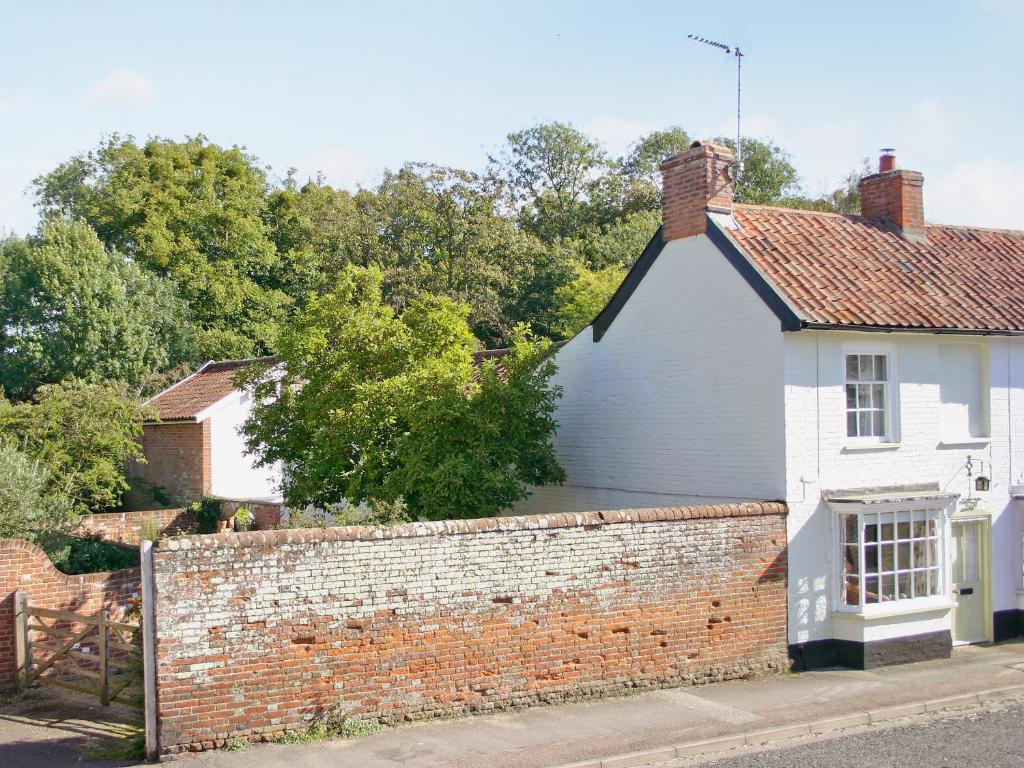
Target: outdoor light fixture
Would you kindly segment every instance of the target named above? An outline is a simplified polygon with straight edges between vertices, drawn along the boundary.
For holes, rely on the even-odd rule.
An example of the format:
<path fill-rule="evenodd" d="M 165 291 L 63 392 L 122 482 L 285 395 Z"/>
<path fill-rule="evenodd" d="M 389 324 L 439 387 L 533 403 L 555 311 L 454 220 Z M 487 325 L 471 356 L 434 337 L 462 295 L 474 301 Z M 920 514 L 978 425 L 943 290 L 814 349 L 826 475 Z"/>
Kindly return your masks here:
<path fill-rule="evenodd" d="M 979 473 L 975 478 L 973 473 L 974 465 L 972 457 L 968 455 L 965 463 L 963 469 L 966 469 L 967 476 L 969 484 L 971 478 L 974 477 L 974 490 L 981 492 L 986 492 L 990 490 L 991 484 L 990 478 L 984 474 L 984 460 L 980 461 Z M 970 490 L 970 485 L 968 499 L 971 499 Z"/>

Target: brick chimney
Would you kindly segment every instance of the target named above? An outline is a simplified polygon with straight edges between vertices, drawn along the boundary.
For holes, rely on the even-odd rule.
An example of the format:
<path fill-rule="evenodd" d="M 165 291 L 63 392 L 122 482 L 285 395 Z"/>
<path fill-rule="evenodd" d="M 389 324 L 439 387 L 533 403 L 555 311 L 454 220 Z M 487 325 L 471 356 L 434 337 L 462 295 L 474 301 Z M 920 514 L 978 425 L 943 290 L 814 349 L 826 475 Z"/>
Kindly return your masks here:
<path fill-rule="evenodd" d="M 733 199 L 733 175 L 734 155 L 728 148 L 706 141 L 696 141 L 689 150 L 677 154 L 664 160 L 660 166 L 663 179 L 663 238 L 664 242 L 705 233 L 707 211 L 731 213 Z"/>
<path fill-rule="evenodd" d="M 882 220 L 892 225 L 905 239 L 913 241 L 926 241 L 923 208 L 923 177 L 922 173 L 897 168 L 895 156 L 892 149 L 885 149 L 880 157 L 879 172 L 861 179 L 859 186 L 861 201 L 861 213 L 866 218 Z"/>

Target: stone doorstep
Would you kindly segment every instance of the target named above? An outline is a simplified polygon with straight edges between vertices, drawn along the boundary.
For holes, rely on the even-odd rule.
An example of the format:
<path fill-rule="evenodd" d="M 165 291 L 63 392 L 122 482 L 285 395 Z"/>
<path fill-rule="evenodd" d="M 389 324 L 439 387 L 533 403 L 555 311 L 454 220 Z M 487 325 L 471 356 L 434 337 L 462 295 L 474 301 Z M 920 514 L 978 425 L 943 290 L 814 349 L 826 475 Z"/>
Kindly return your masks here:
<path fill-rule="evenodd" d="M 937 699 L 899 705 L 812 722 L 787 725 L 745 734 L 738 734 L 645 751 L 561 765 L 555 768 L 634 768 L 681 758 L 722 752 L 744 746 L 766 745 L 810 735 L 821 735 L 849 728 L 890 721 L 921 714 L 939 712 L 960 707 L 1024 696 L 1024 684 Z"/>

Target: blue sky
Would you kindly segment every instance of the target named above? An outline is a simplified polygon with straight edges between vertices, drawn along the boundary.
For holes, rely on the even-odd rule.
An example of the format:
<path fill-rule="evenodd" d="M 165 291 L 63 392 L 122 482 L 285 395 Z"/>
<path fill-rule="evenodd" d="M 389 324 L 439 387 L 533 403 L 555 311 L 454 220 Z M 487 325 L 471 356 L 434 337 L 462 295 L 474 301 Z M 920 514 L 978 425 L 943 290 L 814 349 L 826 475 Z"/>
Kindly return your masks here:
<path fill-rule="evenodd" d="M 281 174 L 293 165 L 306 175 L 322 170 L 333 184 L 372 183 L 382 169 L 416 159 L 479 168 L 508 132 L 549 118 L 567 121 L 594 134 L 617 154 L 644 131 L 679 123 L 696 137 L 734 132 L 734 69 L 730 57 L 685 39 L 692 32 L 743 46 L 745 133 L 772 137 L 791 153 L 809 191 L 821 191 L 882 146 L 895 146 L 901 165 L 925 172 L 926 216 L 935 221 L 1024 228 L 1024 158 L 1021 151 L 1024 0 L 950 0 L 927 2 L 613 2 L 565 0 L 502 2 L 183 2 L 73 2 L 0 0 L 0 228 L 26 233 L 36 224 L 31 197 L 24 194 L 33 177 L 112 133 L 179 138 L 201 132 L 220 144 L 242 144 Z"/>

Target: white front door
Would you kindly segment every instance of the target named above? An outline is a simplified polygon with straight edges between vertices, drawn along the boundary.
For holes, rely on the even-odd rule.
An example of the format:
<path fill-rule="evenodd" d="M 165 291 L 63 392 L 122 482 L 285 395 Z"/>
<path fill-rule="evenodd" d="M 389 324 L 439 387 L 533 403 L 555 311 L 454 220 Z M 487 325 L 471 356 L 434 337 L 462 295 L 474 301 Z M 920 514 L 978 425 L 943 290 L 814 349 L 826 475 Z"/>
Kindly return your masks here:
<path fill-rule="evenodd" d="M 983 521 L 952 522 L 951 566 L 953 611 L 952 616 L 952 638 L 955 643 L 970 643 L 986 641 L 987 637 L 985 607 L 985 531 Z"/>

